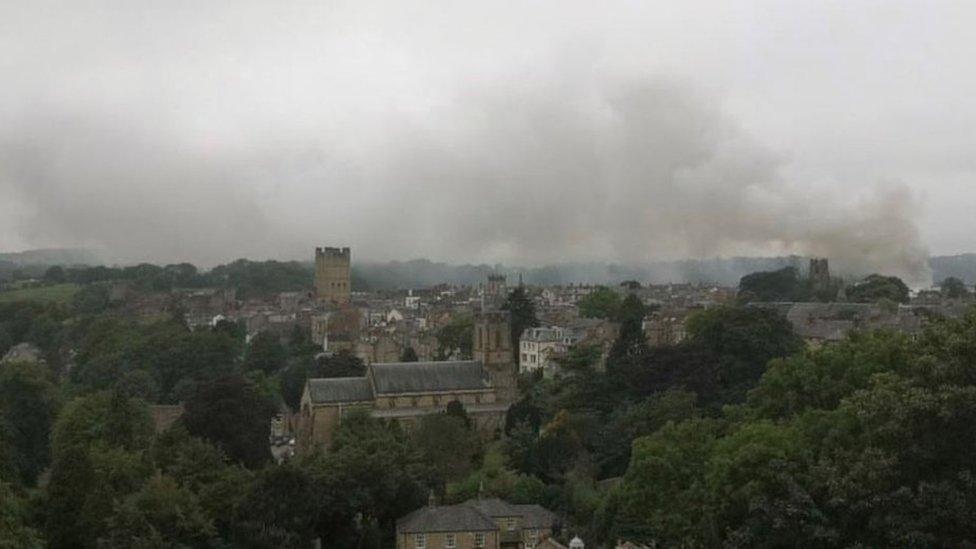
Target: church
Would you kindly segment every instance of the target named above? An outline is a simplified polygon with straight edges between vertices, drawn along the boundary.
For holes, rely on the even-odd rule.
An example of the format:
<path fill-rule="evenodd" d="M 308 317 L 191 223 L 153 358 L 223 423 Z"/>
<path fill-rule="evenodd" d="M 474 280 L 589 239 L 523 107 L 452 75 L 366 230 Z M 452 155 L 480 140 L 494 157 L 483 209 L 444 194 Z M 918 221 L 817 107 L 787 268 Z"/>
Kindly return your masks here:
<path fill-rule="evenodd" d="M 460 402 L 476 427 L 488 436 L 503 429 L 506 412 L 517 396 L 516 366 L 514 362 L 508 317 L 506 311 L 490 310 L 479 313 L 474 324 L 473 360 L 456 361 L 390 363 L 374 363 L 366 366 L 366 376 L 358 377 L 309 379 L 306 383 L 301 402 L 297 441 L 299 452 L 308 451 L 318 446 L 328 446 L 344 414 L 354 409 L 365 408 L 375 417 L 399 422 L 406 428 L 412 427 L 425 415 L 442 411 L 453 401 Z"/>

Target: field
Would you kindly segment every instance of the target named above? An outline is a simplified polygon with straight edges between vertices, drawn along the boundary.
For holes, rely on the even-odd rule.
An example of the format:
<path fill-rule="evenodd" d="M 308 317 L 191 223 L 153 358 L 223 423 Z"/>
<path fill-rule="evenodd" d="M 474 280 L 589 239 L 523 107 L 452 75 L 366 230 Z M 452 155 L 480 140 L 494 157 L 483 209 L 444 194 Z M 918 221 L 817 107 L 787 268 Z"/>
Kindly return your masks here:
<path fill-rule="evenodd" d="M 56 285 L 37 287 L 31 287 L 0 291 L 0 303 L 5 303 L 17 301 L 60 302 L 69 302 L 78 289 L 77 284 L 56 284 Z"/>

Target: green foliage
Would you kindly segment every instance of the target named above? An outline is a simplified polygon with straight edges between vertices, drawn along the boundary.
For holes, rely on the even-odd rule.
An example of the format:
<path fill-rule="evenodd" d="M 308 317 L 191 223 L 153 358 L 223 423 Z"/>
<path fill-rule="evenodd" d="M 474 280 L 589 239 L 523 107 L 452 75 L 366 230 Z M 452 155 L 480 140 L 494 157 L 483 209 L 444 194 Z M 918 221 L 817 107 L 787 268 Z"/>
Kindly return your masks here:
<path fill-rule="evenodd" d="M 54 381 L 47 367 L 42 364 L 33 362 L 13 362 L 0 365 L 0 419 L 6 427 L 5 445 L 9 445 L 5 450 L 16 471 L 18 481 L 28 486 L 33 486 L 39 474 L 50 462 L 50 435 L 59 407 L 59 398 Z"/>
<path fill-rule="evenodd" d="M 906 284 L 897 277 L 873 274 L 847 288 L 847 296 L 850 301 L 863 303 L 879 301 L 885 299 L 898 303 L 908 303 L 910 291 Z"/>
<path fill-rule="evenodd" d="M 606 287 L 600 286 L 596 290 L 580 299 L 577 305 L 580 315 L 587 318 L 591 318 L 614 319 L 618 318 L 619 311 L 622 301 L 620 294 L 612 289 Z"/>
<path fill-rule="evenodd" d="M 39 533 L 28 525 L 28 514 L 24 504 L 9 484 L 7 484 L 0 480 L 0 549 L 40 549 L 45 546 Z"/>
<path fill-rule="evenodd" d="M 46 534 L 52 546 L 93 547 L 97 539 L 106 535 L 108 530 L 107 521 L 112 514 L 115 502 L 138 490 L 151 474 L 151 465 L 147 450 L 151 441 L 153 429 L 148 410 L 143 403 L 126 398 L 121 394 L 98 393 L 70 401 L 56 422 L 52 442 L 53 459 L 50 484 L 47 491 L 46 520 Z"/>
<path fill-rule="evenodd" d="M 752 273 L 741 278 L 739 285 L 739 297 L 747 301 L 759 301 L 763 302 L 782 301 L 804 301 L 804 286 L 795 267 L 787 267 L 776 271 Z"/>
<path fill-rule="evenodd" d="M 729 423 L 695 420 L 669 425 L 649 437 L 638 439 L 623 483 L 612 493 L 598 514 L 603 533 L 666 545 L 722 545 L 732 547 L 833 546 L 959 546 L 975 538 L 976 481 L 972 473 L 971 456 L 976 449 L 976 311 L 961 320 L 932 325 L 917 342 L 893 333 L 856 334 L 841 344 L 773 361 L 744 406 L 725 408 Z"/>
<path fill-rule="evenodd" d="M 464 418 L 444 412 L 425 416 L 411 436 L 413 442 L 427 463 L 431 465 L 439 477 L 447 481 L 457 480 L 469 474 L 476 465 L 481 452 L 481 444 L 477 433 L 472 430 Z"/>
<path fill-rule="evenodd" d="M 473 319 L 469 316 L 461 316 L 454 319 L 449 323 L 439 329 L 436 335 L 438 343 L 438 360 L 445 360 L 455 353 L 459 354 L 461 359 L 470 359 L 473 351 Z"/>
<path fill-rule="evenodd" d="M 98 543 L 99 548 L 113 548 L 204 547 L 210 545 L 214 539 L 216 532 L 212 521 L 202 508 L 195 493 L 179 486 L 171 477 L 157 475 L 148 480 L 139 490 L 116 504 L 114 511 L 108 522 L 108 532 Z"/>
<path fill-rule="evenodd" d="M 970 292 L 964 282 L 958 278 L 954 277 L 948 277 L 940 283 L 940 289 L 943 296 L 953 299 L 966 298 L 970 296 Z"/>
<path fill-rule="evenodd" d="M 400 362 L 418 362 L 419 358 L 416 352 L 412 346 L 407 346 L 403 351 L 400 358 Z"/>
<path fill-rule="evenodd" d="M 259 332 L 250 342 L 246 351 L 243 366 L 245 370 L 258 370 L 270 375 L 275 373 L 283 367 L 287 358 L 287 353 L 278 336 L 270 332 Z"/>
<path fill-rule="evenodd" d="M 73 297 L 80 287 L 74 284 L 56 284 L 54 285 L 43 285 L 4 291 L 0 291 L 0 303 L 31 302 L 42 304 L 66 304 L 71 302 Z"/>
<path fill-rule="evenodd" d="M 110 294 L 109 287 L 104 284 L 90 284 L 80 288 L 72 295 L 71 302 L 72 307 L 77 314 L 96 314 L 104 312 L 109 308 L 110 302 Z"/>
<path fill-rule="evenodd" d="M 389 426 L 361 411 L 354 411 L 347 415 L 336 431 L 332 448 L 328 453 L 313 456 L 309 466 L 324 499 L 325 516 L 319 526 L 319 531 L 328 530 L 330 542 L 336 546 L 376 547 L 393 545 L 392 534 L 396 519 L 424 504 L 427 496 L 427 485 L 433 473 L 410 443 L 408 438 L 395 425 Z M 374 538 L 376 532 L 386 533 L 379 541 Z"/>
<path fill-rule="evenodd" d="M 610 367 L 619 370 L 632 367 L 646 355 L 649 348 L 643 330 L 643 321 L 646 311 L 644 305 L 636 295 L 630 294 L 621 304 L 618 311 L 618 319 L 621 324 L 618 337 L 610 351 L 609 362 Z"/>
<path fill-rule="evenodd" d="M 505 303 L 503 304 L 502 309 L 508 311 L 510 316 L 511 341 L 513 346 L 513 355 L 516 359 L 518 355 L 519 344 L 521 335 L 525 329 L 538 326 L 539 322 L 536 316 L 535 305 L 527 293 L 524 286 L 519 285 L 509 294 Z"/>
<path fill-rule="evenodd" d="M 290 463 L 269 467 L 259 472 L 249 487 L 246 495 L 238 508 L 233 535 L 235 547 L 259 548 L 270 547 L 293 548 L 305 548 L 310 546 L 315 535 L 322 494 L 318 493 L 316 483 L 309 469 Z"/>
<path fill-rule="evenodd" d="M 255 384 L 240 376 L 231 376 L 201 384 L 194 395 L 185 404 L 185 410 L 182 420 L 190 434 L 210 441 L 224 452 L 230 459 L 250 468 L 259 467 L 272 459 L 268 442 L 270 434 L 270 421 L 276 410 L 273 402 L 260 392 Z"/>

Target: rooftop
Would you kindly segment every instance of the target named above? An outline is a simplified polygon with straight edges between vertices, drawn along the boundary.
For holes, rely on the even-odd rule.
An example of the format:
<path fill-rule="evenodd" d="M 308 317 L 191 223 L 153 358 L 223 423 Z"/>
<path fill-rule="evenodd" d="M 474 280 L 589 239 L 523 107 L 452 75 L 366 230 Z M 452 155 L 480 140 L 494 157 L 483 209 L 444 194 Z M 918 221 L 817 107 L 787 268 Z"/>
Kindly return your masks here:
<path fill-rule="evenodd" d="M 421 393 L 466 390 L 485 390 L 490 388 L 488 377 L 479 361 L 442 361 L 438 362 L 376 363 L 369 366 L 377 394 Z"/>
<path fill-rule="evenodd" d="M 369 382 L 366 377 L 347 377 L 345 378 L 324 378 L 308 379 L 308 386 L 311 400 L 313 404 L 323 404 L 372 401 L 373 397 Z"/>

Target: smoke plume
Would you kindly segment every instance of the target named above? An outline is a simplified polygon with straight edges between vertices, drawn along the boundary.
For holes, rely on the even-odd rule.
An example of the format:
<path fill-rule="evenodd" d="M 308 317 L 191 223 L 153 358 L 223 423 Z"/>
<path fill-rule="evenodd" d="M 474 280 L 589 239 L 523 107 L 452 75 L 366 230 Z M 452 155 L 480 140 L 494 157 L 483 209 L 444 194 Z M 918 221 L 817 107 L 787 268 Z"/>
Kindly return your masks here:
<path fill-rule="evenodd" d="M 116 36 L 95 25 L 78 41 L 45 48 L 1 66 L 26 76 L 0 92 L 0 228 L 19 246 L 91 247 L 118 261 L 190 261 L 207 266 L 238 257 L 308 259 L 315 245 L 352 245 L 355 260 L 425 257 L 441 261 L 540 265 L 553 262 L 608 261 L 637 264 L 660 259 L 795 254 L 829 257 L 836 271 L 852 274 L 890 272 L 916 285 L 929 283 L 928 254 L 917 227 L 917 198 L 907 185 L 885 179 L 844 181 L 842 194 L 822 182 L 798 180 L 789 168 L 791 151 L 759 141 L 726 111 L 721 93 L 661 69 L 608 68 L 597 39 L 560 39 L 562 46 L 526 52 L 524 60 L 480 73 L 464 70 L 470 58 L 428 41 L 440 31 L 422 27 L 395 48 L 374 51 L 366 33 L 323 33 L 313 26 L 325 20 L 297 10 L 234 12 L 233 32 L 218 27 L 211 42 L 205 16 L 181 9 L 170 25 L 147 24 L 142 12 L 119 5 L 106 12 L 105 24 L 125 31 Z M 76 68 L 60 57 L 65 46 L 92 42 L 94 65 Z M 9 24 L 7 47 L 32 41 L 26 16 Z M 59 72 L 39 70 L 33 58 L 58 60 Z M 412 62 L 435 50 L 444 66 Z M 270 12 L 290 20 L 269 30 L 264 22 Z M 390 72 L 377 85 L 371 80 L 382 66 Z M 405 76 L 395 70 L 401 65 L 417 71 Z M 328 23 L 340 30 L 342 13 Z M 65 22 L 61 32 L 70 38 L 73 28 Z"/>

